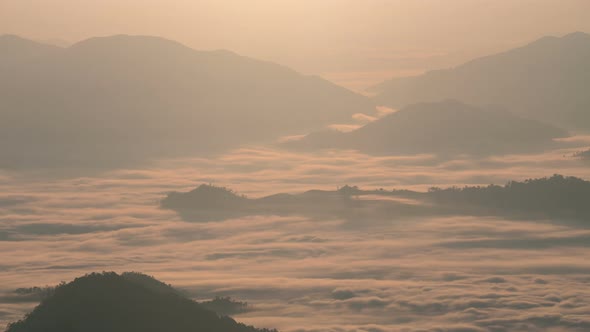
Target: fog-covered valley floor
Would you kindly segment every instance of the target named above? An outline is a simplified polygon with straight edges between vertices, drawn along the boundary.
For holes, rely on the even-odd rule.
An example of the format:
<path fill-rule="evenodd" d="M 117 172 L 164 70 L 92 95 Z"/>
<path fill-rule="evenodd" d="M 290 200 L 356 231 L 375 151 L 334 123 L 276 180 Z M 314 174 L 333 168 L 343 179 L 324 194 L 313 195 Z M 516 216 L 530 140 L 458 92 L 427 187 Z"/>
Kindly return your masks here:
<path fill-rule="evenodd" d="M 185 159 L 161 161 L 148 168 L 112 171 L 71 178 L 45 172 L 0 173 L 0 228 L 0 297 L 0 325 L 18 319 L 37 304 L 11 295 L 15 288 L 54 285 L 91 271 L 141 271 L 184 290 L 197 300 L 226 295 L 252 304 L 253 311 L 235 316 L 241 322 L 286 331 L 554 331 L 590 329 L 590 225 L 566 221 L 512 220 L 490 217 L 450 216 L 414 218 L 393 217 L 388 220 L 256 216 L 212 222 L 185 222 L 173 211 L 161 209 L 158 202 L 170 191 L 187 191 L 203 183 L 225 186 L 251 198 L 281 192 L 298 193 L 311 189 L 335 189 L 347 184 L 367 188 L 427 190 L 430 186 L 483 185 L 561 174 L 590 179 L 590 165 L 571 156 L 577 149 L 551 151 L 543 154 L 445 160 L 428 155 L 405 157 L 378 157 L 343 151 L 308 154 L 254 147 L 245 148 L 210 159 Z"/>

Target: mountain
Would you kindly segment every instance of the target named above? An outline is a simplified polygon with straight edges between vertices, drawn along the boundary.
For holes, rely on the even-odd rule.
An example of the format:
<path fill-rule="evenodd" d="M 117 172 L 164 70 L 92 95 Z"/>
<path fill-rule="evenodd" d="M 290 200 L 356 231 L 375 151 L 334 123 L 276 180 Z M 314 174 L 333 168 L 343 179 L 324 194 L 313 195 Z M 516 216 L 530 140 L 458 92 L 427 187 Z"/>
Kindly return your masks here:
<path fill-rule="evenodd" d="M 567 129 L 590 130 L 590 94 L 587 89 L 590 84 L 590 35 L 580 32 L 560 37 L 545 37 L 525 46 L 502 53 L 477 59 L 452 69 L 432 71 L 420 76 L 394 79 L 383 83 L 371 89 L 378 94 L 373 98 L 377 104 L 398 108 L 414 103 L 454 99 L 479 106 L 496 105 L 505 107 L 521 115 L 560 125 Z"/>
<path fill-rule="evenodd" d="M 590 182 L 580 178 L 557 175 L 521 181 L 511 181 L 504 185 L 473 186 L 440 188 L 433 187 L 426 192 L 406 190 L 364 190 L 354 186 L 344 186 L 335 191 L 312 190 L 299 194 L 291 194 L 281 193 L 259 198 L 249 199 L 245 198 L 241 206 L 225 207 L 221 205 L 207 206 L 207 196 L 196 197 L 188 193 L 171 193 L 162 202 L 162 207 L 174 210 L 186 221 L 209 221 L 256 215 L 297 215 L 319 220 L 338 218 L 354 224 L 359 224 L 377 221 L 388 221 L 400 217 L 451 216 L 465 215 L 506 217 L 521 219 L 587 222 L 590 215 Z M 215 199 L 214 191 L 207 191 L 213 196 L 208 199 Z M 584 235 L 584 241 L 590 240 L 590 236 Z M 213 220 L 212 215 L 218 217 Z"/>
<path fill-rule="evenodd" d="M 34 42 L 14 35 L 0 35 L 0 66 L 9 67 L 25 62 L 30 61 L 59 52 L 61 48 L 51 45 Z"/>
<path fill-rule="evenodd" d="M 230 189 L 226 188 L 203 184 L 187 193 L 181 193 L 173 192 L 169 193 L 166 199 L 162 201 L 163 207 L 170 208 L 182 207 L 190 204 L 199 209 L 216 208 L 238 208 L 243 206 L 248 199 L 244 196 L 239 195 Z M 196 206 L 193 204 L 199 204 Z"/>
<path fill-rule="evenodd" d="M 94 332 L 98 331 L 125 332 L 159 332 L 163 331 L 190 332 L 206 331 L 211 332 L 271 332 L 271 330 L 259 329 L 239 323 L 228 317 L 222 317 L 191 300 L 171 291 L 164 291 L 158 287 L 147 287 L 144 283 L 111 272 L 111 273 L 94 273 L 76 279 L 70 283 L 58 286 L 51 296 L 47 297 L 30 313 L 22 320 L 9 325 L 6 332 Z"/>
<path fill-rule="evenodd" d="M 479 155 L 501 154 L 534 151 L 546 149 L 557 145 L 552 139 L 567 136 L 567 132 L 554 126 L 517 116 L 503 110 L 478 108 L 456 101 L 448 100 L 443 102 L 421 103 L 408 106 L 397 112 L 390 114 L 351 132 L 323 131 L 313 133 L 300 140 L 287 142 L 283 145 L 289 148 L 309 150 L 318 149 L 354 149 L 373 154 L 410 154 L 433 153 L 441 156 L 462 154 Z"/>
<path fill-rule="evenodd" d="M 324 220 L 334 218 L 340 218 L 353 221 L 358 220 L 381 219 L 399 215 L 422 213 L 413 206 L 401 201 L 391 200 L 369 199 L 357 200 L 355 196 L 369 195 L 369 192 L 364 192 L 355 187 L 345 186 L 336 191 L 312 190 L 297 194 L 280 193 L 259 198 L 249 198 L 237 195 L 229 189 L 206 185 L 202 185 L 191 192 L 170 192 L 161 202 L 161 207 L 175 211 L 183 220 L 193 222 L 202 222 L 217 221 L 248 216 L 264 215 L 293 216 L 303 216 L 319 220 Z M 385 193 L 380 191 L 373 194 L 379 195 Z M 200 192 L 196 196 L 195 192 Z"/>
<path fill-rule="evenodd" d="M 590 212 L 590 206 L 588 197 L 590 197 L 590 182 L 576 177 L 555 174 L 554 176 L 535 179 L 528 179 L 522 182 L 512 181 L 503 186 L 491 185 L 484 187 L 467 187 L 461 188 L 453 187 L 444 189 L 436 188 L 431 188 L 427 195 L 430 200 L 438 204 L 472 213 L 478 211 L 491 215 L 510 215 L 528 219 L 543 218 L 553 218 L 557 220 L 578 220 L 587 222 Z"/>
<path fill-rule="evenodd" d="M 278 136 L 318 128 L 324 125 L 349 119 L 352 114 L 360 112 L 370 113 L 375 109 L 369 99 L 316 77 L 301 75 L 283 66 L 252 59 L 226 51 L 197 51 L 176 42 L 156 37 L 119 35 L 85 40 L 66 48 L 53 47 L 47 53 L 45 46 L 22 40 L 15 44 L 12 37 L 0 38 L 0 50 L 8 49 L 12 53 L 35 54 L 15 63 L 10 57 L 0 56 L 0 152 L 3 156 L 0 166 L 5 168 L 42 167 L 107 167 L 159 158 L 218 152 L 244 144 L 274 140 Z"/>

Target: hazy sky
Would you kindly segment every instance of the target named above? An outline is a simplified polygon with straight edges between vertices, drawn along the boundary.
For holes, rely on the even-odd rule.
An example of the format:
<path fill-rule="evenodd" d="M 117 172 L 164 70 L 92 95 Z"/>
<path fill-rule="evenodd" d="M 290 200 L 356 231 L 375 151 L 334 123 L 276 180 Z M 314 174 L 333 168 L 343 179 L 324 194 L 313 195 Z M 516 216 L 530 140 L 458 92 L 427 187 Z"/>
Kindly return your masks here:
<path fill-rule="evenodd" d="M 197 49 L 230 49 L 238 53 L 281 63 L 305 73 L 319 74 L 353 88 L 362 87 L 391 76 L 398 76 L 456 64 L 472 57 L 502 50 L 528 42 L 544 35 L 560 35 L 575 31 L 590 31 L 590 1 L 583 0 L 363 0 L 54 0 L 0 0 L 0 34 L 7 33 L 43 40 L 74 42 L 91 36 L 123 33 L 157 35 L 177 40 Z"/>

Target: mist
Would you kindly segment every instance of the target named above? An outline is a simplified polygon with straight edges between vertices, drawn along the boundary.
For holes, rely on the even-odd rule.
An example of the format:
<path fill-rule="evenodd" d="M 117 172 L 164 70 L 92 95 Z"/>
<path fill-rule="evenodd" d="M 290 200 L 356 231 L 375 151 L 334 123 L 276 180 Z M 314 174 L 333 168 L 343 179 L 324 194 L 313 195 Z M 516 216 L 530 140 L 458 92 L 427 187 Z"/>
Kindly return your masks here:
<path fill-rule="evenodd" d="M 590 331 L 590 98 L 590 5 L 585 1 L 302 1 L 69 1 L 8 1 L 0 3 L 0 292 L 0 324 L 5 332 L 181 331 L 290 332 L 413 332 Z"/>

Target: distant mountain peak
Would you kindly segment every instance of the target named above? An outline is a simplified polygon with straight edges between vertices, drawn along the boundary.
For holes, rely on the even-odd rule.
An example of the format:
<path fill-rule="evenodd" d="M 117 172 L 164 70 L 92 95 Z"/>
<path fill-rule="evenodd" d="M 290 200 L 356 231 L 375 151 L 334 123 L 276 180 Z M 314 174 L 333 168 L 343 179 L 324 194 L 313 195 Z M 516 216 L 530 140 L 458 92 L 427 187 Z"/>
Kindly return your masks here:
<path fill-rule="evenodd" d="M 520 48 L 525 49 L 536 45 L 551 44 L 551 45 L 555 44 L 572 43 L 590 43 L 590 35 L 584 32 L 578 31 L 564 35 L 560 37 L 556 36 L 544 36 Z"/>
<path fill-rule="evenodd" d="M 0 35 L 0 67 L 11 68 L 17 64 L 58 52 L 63 49 L 57 46 L 38 42 L 15 35 L 9 34 L 4 35 Z"/>
<path fill-rule="evenodd" d="M 0 35 L 0 46 L 5 45 L 27 45 L 43 47 L 52 48 L 59 48 L 59 47 L 45 43 L 39 42 L 29 39 L 17 35 L 11 34 L 2 34 L 4 35 Z"/>
<path fill-rule="evenodd" d="M 581 31 L 577 31 L 565 35 L 561 38 L 564 39 L 581 39 L 590 40 L 590 34 Z"/>
<path fill-rule="evenodd" d="M 119 34 L 114 35 L 102 36 L 91 37 L 78 42 L 73 45 L 88 43 L 103 42 L 123 42 L 127 43 L 132 42 L 164 42 L 169 43 L 180 44 L 180 43 L 163 37 L 146 35 L 141 35 Z"/>
<path fill-rule="evenodd" d="M 3 34 L 1 35 L 0 36 L 0 40 L 3 41 L 25 41 L 28 40 L 17 35 L 11 34 Z"/>
<path fill-rule="evenodd" d="M 584 32 L 574 32 L 560 37 L 550 36 L 543 37 L 525 45 L 496 54 L 474 59 L 456 67 L 445 70 L 432 71 L 414 77 L 394 79 L 381 83 L 372 90 L 379 92 L 374 98 L 377 104 L 397 108 L 425 101 L 436 101 L 450 98 L 457 99 L 476 106 L 496 105 L 526 117 L 576 130 L 590 130 L 590 98 L 587 92 L 587 87 L 590 83 L 590 35 Z"/>
<path fill-rule="evenodd" d="M 161 37 L 141 35 L 133 35 L 119 34 L 115 35 L 89 38 L 78 42 L 72 45 L 69 49 L 87 49 L 91 51 L 104 50 L 136 49 L 139 51 L 146 51 L 150 49 L 176 49 L 193 50 L 187 46 L 175 41 Z"/>

